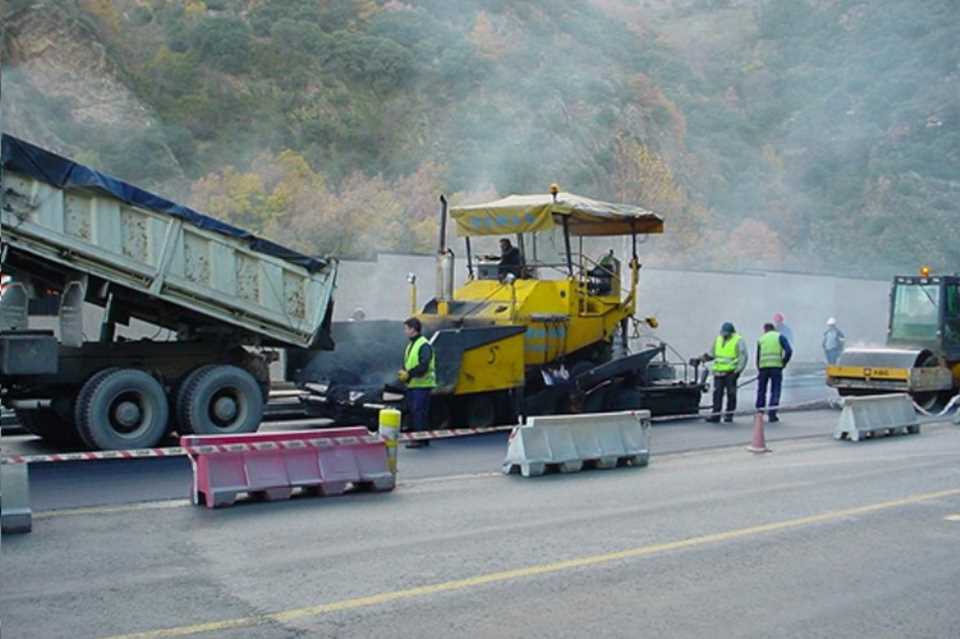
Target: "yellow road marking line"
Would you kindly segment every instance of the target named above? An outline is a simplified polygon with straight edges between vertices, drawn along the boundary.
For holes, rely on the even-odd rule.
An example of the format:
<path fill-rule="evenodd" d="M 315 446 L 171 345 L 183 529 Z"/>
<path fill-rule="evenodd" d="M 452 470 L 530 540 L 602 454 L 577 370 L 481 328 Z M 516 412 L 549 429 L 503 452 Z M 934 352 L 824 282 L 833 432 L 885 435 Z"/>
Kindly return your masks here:
<path fill-rule="evenodd" d="M 604 564 L 622 560 L 649 556 L 665 552 L 695 547 L 768 533 L 828 522 L 854 516 L 867 514 L 936 499 L 960 495 L 960 488 L 915 495 L 905 498 L 750 527 L 624 550 L 485 574 L 473 577 L 316 605 L 240 618 L 113 636 L 108 639 L 165 639 L 260 625 L 271 622 L 280 623 L 342 611 L 385 604 L 391 602 L 468 589 L 490 584 Z"/>

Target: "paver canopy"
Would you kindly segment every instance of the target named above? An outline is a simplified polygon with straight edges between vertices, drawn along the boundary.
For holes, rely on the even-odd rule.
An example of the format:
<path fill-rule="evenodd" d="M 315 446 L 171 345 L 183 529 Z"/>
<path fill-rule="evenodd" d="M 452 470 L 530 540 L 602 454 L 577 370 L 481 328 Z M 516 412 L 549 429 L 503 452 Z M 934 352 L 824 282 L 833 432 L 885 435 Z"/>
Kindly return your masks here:
<path fill-rule="evenodd" d="M 565 217 L 571 234 L 577 236 L 604 236 L 658 233 L 663 233 L 663 217 L 639 206 L 608 203 L 561 191 L 556 197 L 549 194 L 535 195 L 513 195 L 487 203 L 452 208 L 450 212 L 452 219 L 456 222 L 459 234 L 468 236 L 499 235 L 545 231 L 563 223 Z"/>

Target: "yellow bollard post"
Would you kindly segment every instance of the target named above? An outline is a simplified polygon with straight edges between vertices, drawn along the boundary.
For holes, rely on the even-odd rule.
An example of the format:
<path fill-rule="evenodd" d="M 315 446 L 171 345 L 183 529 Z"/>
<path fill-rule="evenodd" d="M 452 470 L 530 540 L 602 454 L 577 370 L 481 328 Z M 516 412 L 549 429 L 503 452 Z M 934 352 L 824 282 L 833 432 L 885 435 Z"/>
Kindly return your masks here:
<path fill-rule="evenodd" d="M 399 433 L 401 425 L 401 411 L 389 408 L 380 409 L 378 416 L 379 432 L 381 437 L 385 442 L 387 456 L 388 468 L 393 475 L 397 475 L 397 446 Z"/>
<path fill-rule="evenodd" d="M 417 304 L 417 299 L 416 276 L 412 271 L 408 276 L 407 280 L 409 284 L 410 300 L 410 315 L 416 315 L 418 311 Z"/>

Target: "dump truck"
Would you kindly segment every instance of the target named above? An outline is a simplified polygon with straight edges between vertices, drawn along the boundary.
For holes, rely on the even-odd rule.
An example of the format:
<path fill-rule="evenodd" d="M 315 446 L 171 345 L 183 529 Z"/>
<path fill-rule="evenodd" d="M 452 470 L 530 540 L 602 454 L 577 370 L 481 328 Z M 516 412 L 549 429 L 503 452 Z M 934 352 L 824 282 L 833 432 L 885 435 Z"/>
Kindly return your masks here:
<path fill-rule="evenodd" d="M 607 203 L 555 190 L 548 194 L 516 195 L 484 204 L 448 209 L 445 198 L 441 198 L 436 295 L 421 308 L 416 305 L 416 281 L 411 277 L 411 314 L 419 318 L 436 354 L 437 386 L 432 393 L 431 422 L 434 427 L 481 427 L 514 423 L 524 415 L 647 409 L 656 414 L 696 414 L 705 386 L 684 362 L 670 362 L 667 345 L 657 342 L 637 352 L 630 352 L 631 338 L 644 322 L 655 327 L 656 318 L 635 318 L 640 265 L 637 250 L 638 236 L 663 232 L 663 218 L 641 207 Z M 399 322 L 363 321 L 334 324 L 333 333 L 338 349 L 328 357 L 314 357 L 307 353 L 288 357 L 288 376 L 310 393 L 303 398 L 309 413 L 343 423 L 376 424 L 376 412 L 384 407 L 403 407 L 404 387 L 395 380 L 405 341 Z M 520 265 L 508 269 L 496 256 L 475 255 L 471 240 L 486 237 L 510 237 L 523 258 Z M 605 251 L 602 259 L 592 259 L 583 248 L 584 238 L 615 237 L 632 252 L 624 274 L 618 258 Z M 466 282 L 457 289 L 454 282 L 456 256 L 445 240 L 448 216 L 464 239 Z"/>
<path fill-rule="evenodd" d="M 258 428 L 269 392 L 269 363 L 279 348 L 329 349 L 336 259 L 310 258 L 6 134 L 2 138 L 2 236 L 0 240 L 0 267 L 5 279 L 0 305 L 0 400 L 27 430 L 60 444 L 79 444 L 98 449 L 144 448 L 155 445 L 169 432 L 208 434 L 251 432 Z M 56 330 L 38 330 L 30 315 L 36 299 L 56 300 Z M 128 324 L 138 319 L 169 335 L 164 339 L 126 339 L 117 328 Z M 101 307 L 103 319 L 94 335 L 85 334 L 83 316 L 90 304 Z"/>
<path fill-rule="evenodd" d="M 827 385 L 837 389 L 840 395 L 863 395 L 900 392 L 909 393 L 917 404 L 928 411 L 942 407 L 960 392 L 960 275 L 933 275 L 925 266 L 917 276 L 904 275 L 895 277 L 891 288 L 886 347 L 846 349 L 835 364 L 827 367 Z"/>

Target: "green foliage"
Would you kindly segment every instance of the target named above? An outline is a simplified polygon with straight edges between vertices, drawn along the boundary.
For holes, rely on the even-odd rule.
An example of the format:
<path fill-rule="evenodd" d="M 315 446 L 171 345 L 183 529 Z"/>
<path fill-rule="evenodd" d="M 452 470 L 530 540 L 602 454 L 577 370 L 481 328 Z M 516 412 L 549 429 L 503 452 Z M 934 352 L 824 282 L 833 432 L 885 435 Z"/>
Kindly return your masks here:
<path fill-rule="evenodd" d="M 282 0 L 282 1 L 258 2 L 249 15 L 250 24 L 256 36 L 265 37 L 270 36 L 273 25 L 284 19 L 311 24 L 326 32 L 331 32 L 348 28 L 358 21 L 357 9 L 359 3 L 355 0 L 328 0 L 321 2 L 314 0 Z"/>
<path fill-rule="evenodd" d="M 0 13 L 7 14 L 12 14 L 34 4 L 36 0 L 5 0 L 2 7 L 0 5 Z"/>
<path fill-rule="evenodd" d="M 190 49 L 191 43 L 191 34 L 187 24 L 179 20 L 168 20 L 165 26 L 167 45 L 171 51 L 182 53 L 186 52 Z"/>
<path fill-rule="evenodd" d="M 779 0 L 762 0 L 757 10 L 757 20 L 760 36 L 769 39 L 779 39 L 789 37 L 796 32 L 798 24 L 803 24 L 807 21 L 812 9 L 807 0 L 793 0 L 786 2 Z"/>
<path fill-rule="evenodd" d="M 371 82 L 380 88 L 398 87 L 407 84 L 412 78 L 414 70 L 414 59 L 409 50 L 393 41 L 373 36 L 354 35 L 347 32 L 341 31 L 333 34 L 331 59 L 328 65 L 334 73 L 341 74 L 354 80 Z"/>
<path fill-rule="evenodd" d="M 163 127 L 162 132 L 163 137 L 167 145 L 179 163 L 183 166 L 188 168 L 192 166 L 195 159 L 196 149 L 196 144 L 194 136 L 190 130 L 186 127 L 178 125 L 170 125 Z"/>
<path fill-rule="evenodd" d="M 154 17 L 153 12 L 149 6 L 137 5 L 130 10 L 129 15 L 130 22 L 135 26 L 141 27 L 151 23 Z"/>
<path fill-rule="evenodd" d="M 915 246 L 937 267 L 958 255 L 941 229 L 956 227 L 960 214 L 960 102 L 956 99 L 960 57 L 960 5 L 954 0 L 896 0 L 873 4 L 857 0 L 674 0 L 667 9 L 619 0 L 389 0 L 177 1 L 130 4 L 122 29 L 110 34 L 101 15 L 98 32 L 162 126 L 99 138 L 91 128 L 71 118 L 77 104 L 37 93 L 61 132 L 112 172 L 154 183 L 170 176 L 161 159 L 173 155 L 213 208 L 236 222 L 277 234 L 295 219 L 300 246 L 363 255 L 368 241 L 403 251 L 419 248 L 427 225 L 414 214 L 423 189 L 453 191 L 540 192 L 554 180 L 570 191 L 668 208 L 667 233 L 683 237 L 664 258 L 730 267 L 748 265 L 711 254 L 710 247 L 762 241 L 774 249 L 743 253 L 763 266 L 877 268 L 877 254 L 904 261 Z M 324 234 L 351 215 L 366 216 L 365 198 L 386 221 L 387 231 L 356 227 L 335 242 Z M 655 180 L 670 185 L 671 198 L 646 201 Z M 405 215 L 420 225 L 416 239 L 404 236 Z M 702 33 L 691 43 L 676 35 Z M 103 14 L 108 3 L 90 3 Z"/>
<path fill-rule="evenodd" d="M 154 128 L 143 130 L 116 131 L 112 137 L 97 144 L 99 156 L 106 167 L 115 167 L 112 171 L 119 177 L 137 184 L 156 184 L 175 177 L 174 167 L 169 161 L 167 150 L 168 139 L 162 130 Z"/>
<path fill-rule="evenodd" d="M 191 48 L 197 52 L 203 61 L 208 62 L 220 70 L 231 73 L 241 73 L 247 70 L 250 63 L 252 32 L 247 23 L 240 18 L 215 16 L 201 19 L 190 32 L 189 40 Z"/>
<path fill-rule="evenodd" d="M 270 30 L 270 38 L 279 47 L 285 50 L 302 52 L 314 55 L 322 54 L 331 48 L 331 38 L 316 25 L 308 22 L 298 21 L 288 18 L 282 18 L 273 24 Z"/>

